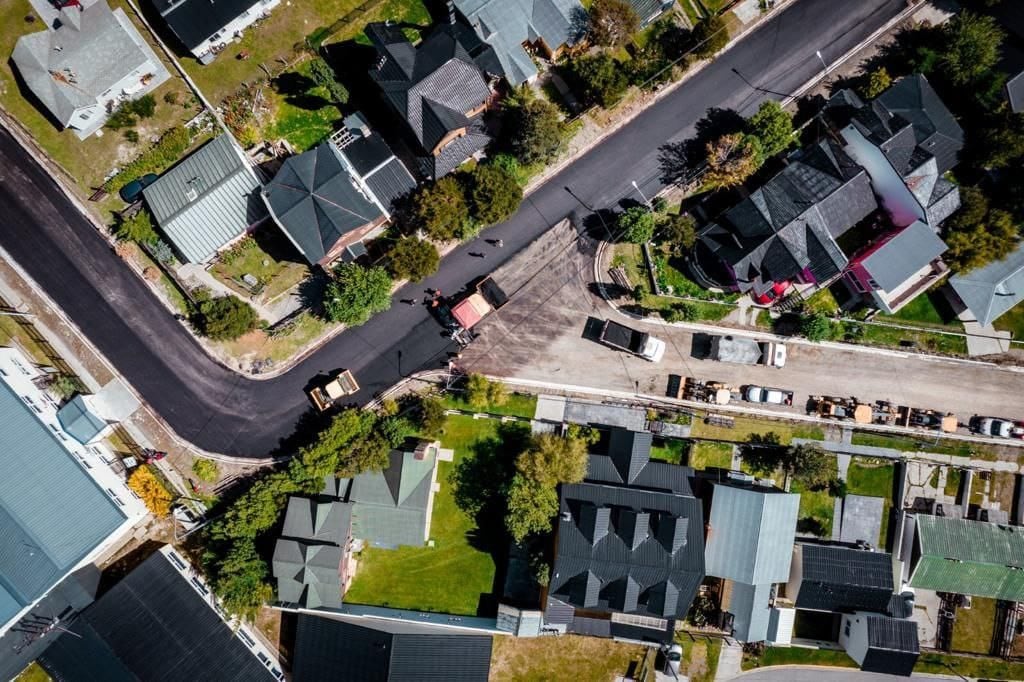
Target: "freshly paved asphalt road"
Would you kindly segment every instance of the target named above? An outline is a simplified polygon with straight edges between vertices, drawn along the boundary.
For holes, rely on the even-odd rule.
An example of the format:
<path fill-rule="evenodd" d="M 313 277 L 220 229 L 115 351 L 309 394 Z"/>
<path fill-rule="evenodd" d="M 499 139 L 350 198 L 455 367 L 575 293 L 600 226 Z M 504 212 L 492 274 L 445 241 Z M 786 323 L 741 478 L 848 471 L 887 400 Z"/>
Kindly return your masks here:
<path fill-rule="evenodd" d="M 404 374 L 441 366 L 452 347 L 426 310 L 399 304 L 362 327 L 344 332 L 283 376 L 261 382 L 244 377 L 213 361 L 118 258 L 39 166 L 5 132 L 0 135 L 0 244 L 44 289 L 181 437 L 208 451 L 241 456 L 262 457 L 292 432 L 299 417 L 310 408 L 303 389 L 317 373 L 343 367 L 352 369 L 362 386 L 360 401 L 394 384 Z M 758 87 L 784 94 L 800 86 L 822 69 L 814 51 L 820 50 L 829 63 L 860 42 L 905 7 L 905 0 L 793 0 L 792 5 L 532 194 L 510 221 L 487 232 L 487 238 L 502 237 L 505 247 L 499 251 L 480 241 L 464 245 L 447 257 L 440 272 L 422 285 L 451 293 L 505 261 L 563 217 L 582 207 L 566 188 L 589 206 L 604 207 L 633 192 L 631 181 L 637 181 L 647 193 L 659 187 L 658 148 L 669 140 L 687 138 L 708 107 L 727 107 L 749 114 L 766 95 L 746 85 L 733 68 Z M 396 299 L 423 295 L 411 287 L 396 294 Z M 487 251 L 488 259 L 470 258 L 468 251 Z"/>

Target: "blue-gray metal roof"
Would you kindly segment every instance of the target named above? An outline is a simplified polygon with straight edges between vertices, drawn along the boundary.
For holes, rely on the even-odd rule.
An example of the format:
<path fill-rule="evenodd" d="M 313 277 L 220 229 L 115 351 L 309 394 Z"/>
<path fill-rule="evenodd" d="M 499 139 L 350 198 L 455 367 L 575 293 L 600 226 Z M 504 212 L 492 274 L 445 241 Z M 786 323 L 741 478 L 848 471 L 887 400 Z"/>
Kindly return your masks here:
<path fill-rule="evenodd" d="M 0 387 L 0 451 L 0 547 L 0 623 L 5 622 L 24 606 L 39 598 L 84 557 L 120 526 L 127 519 L 104 491 L 88 476 L 51 432 L 4 382 Z"/>
<path fill-rule="evenodd" d="M 326 142 L 299 155 L 288 158 L 264 192 L 264 197 L 279 225 L 309 262 L 316 263 L 323 259 L 341 239 L 350 233 L 381 219 L 383 215 L 381 208 L 357 186 L 334 143 Z"/>
<path fill-rule="evenodd" d="M 767 637 L 770 619 L 769 599 L 771 592 L 771 585 L 767 584 L 751 585 L 743 583 L 733 582 L 728 612 L 733 614 L 733 636 L 742 642 L 757 642 L 764 641 Z"/>
<path fill-rule="evenodd" d="M 57 415 L 58 420 L 64 431 L 83 444 L 88 444 L 101 434 L 107 426 L 106 421 L 91 412 L 82 395 L 77 395 L 58 410 Z"/>
<path fill-rule="evenodd" d="M 951 277 L 949 283 L 980 324 L 986 326 L 1024 300 L 1024 243 L 1001 259 L 990 263 L 984 267 Z"/>
<path fill-rule="evenodd" d="M 435 461 L 434 454 L 427 454 L 424 459 L 416 459 L 414 452 L 391 451 L 389 468 L 379 472 L 365 472 L 358 475 L 352 481 L 350 500 L 353 504 L 352 513 L 352 535 L 373 545 L 384 547 L 395 547 L 403 545 L 423 546 Z"/>
<path fill-rule="evenodd" d="M 213 258 L 217 251 L 241 235 L 249 228 L 267 216 L 267 209 L 260 197 L 261 183 L 232 138 L 225 134 L 212 140 L 188 156 L 143 190 L 143 195 L 158 225 L 176 249 L 188 262 L 203 263 Z"/>
<path fill-rule="evenodd" d="M 901 286 L 912 276 L 944 253 L 948 248 L 932 228 L 921 221 L 917 220 L 890 239 L 875 251 L 861 260 L 861 264 L 883 291 L 891 292 Z"/>
<path fill-rule="evenodd" d="M 708 575 L 724 578 L 752 585 L 777 583 L 788 580 L 800 499 L 800 495 L 771 490 L 715 484 L 710 515 L 710 527 L 706 547 L 706 570 Z"/>

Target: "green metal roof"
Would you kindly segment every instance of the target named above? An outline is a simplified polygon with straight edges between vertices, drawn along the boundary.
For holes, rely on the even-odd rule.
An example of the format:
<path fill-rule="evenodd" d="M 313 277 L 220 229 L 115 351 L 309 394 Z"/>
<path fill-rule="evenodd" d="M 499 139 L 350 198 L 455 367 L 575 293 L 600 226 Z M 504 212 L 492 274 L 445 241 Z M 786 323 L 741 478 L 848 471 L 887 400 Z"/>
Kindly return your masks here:
<path fill-rule="evenodd" d="M 954 518 L 917 515 L 917 536 L 921 551 L 921 558 L 912 574 L 910 584 L 914 587 L 1015 601 L 1024 601 L 1024 530 L 1011 526 Z"/>

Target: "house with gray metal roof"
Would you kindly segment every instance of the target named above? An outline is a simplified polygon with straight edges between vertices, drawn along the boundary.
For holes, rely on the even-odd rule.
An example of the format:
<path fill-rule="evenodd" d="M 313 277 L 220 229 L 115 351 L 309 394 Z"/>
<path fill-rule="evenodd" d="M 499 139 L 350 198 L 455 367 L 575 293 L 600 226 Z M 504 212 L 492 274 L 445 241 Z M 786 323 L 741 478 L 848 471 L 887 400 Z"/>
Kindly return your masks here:
<path fill-rule="evenodd" d="M 942 254 L 946 252 L 947 246 L 932 228 L 920 220 L 916 220 L 910 225 L 883 237 L 856 255 L 851 261 L 844 279 L 857 293 L 869 295 L 877 308 L 892 315 L 947 274 L 949 269 L 941 260 Z"/>
<path fill-rule="evenodd" d="M 437 481 L 437 464 L 439 460 L 451 460 L 453 451 L 442 449 L 439 442 L 419 441 L 411 449 L 393 450 L 389 456 L 389 466 L 382 471 L 360 473 L 352 479 L 348 500 L 353 503 L 352 516 L 352 534 L 354 538 L 374 547 L 393 548 L 404 545 L 421 546 L 429 539 L 434 495 L 439 485 Z"/>
<path fill-rule="evenodd" d="M 84 139 L 101 128 L 113 110 L 122 102 L 136 99 L 151 92 L 169 79 L 170 74 L 121 8 L 112 11 L 104 0 L 85 6 L 79 4 L 63 6 L 56 27 L 19 37 L 11 57 L 20 77 L 53 119 L 63 127 L 72 129 L 79 139 Z"/>
<path fill-rule="evenodd" d="M 242 31 L 256 22 L 268 17 L 271 10 L 280 4 L 280 0 L 218 0 L 214 2 L 207 0 L 147 0 L 146 4 L 161 17 L 178 41 L 202 64 L 208 64 L 232 42 L 241 37 Z"/>
<path fill-rule="evenodd" d="M 981 326 L 989 326 L 997 319 L 1024 300 L 1024 243 L 1001 259 L 994 261 L 983 267 L 964 273 L 956 274 L 949 279 L 949 284 Z"/>
<path fill-rule="evenodd" d="M 674 4 L 675 0 L 628 0 L 630 5 L 636 13 L 640 21 L 639 27 L 643 30 L 660 17 L 666 12 L 671 9 Z"/>
<path fill-rule="evenodd" d="M 84 445 L 94 442 L 108 433 L 112 426 L 95 411 L 87 402 L 87 396 L 79 394 L 63 405 L 57 412 L 57 418 L 65 432 Z"/>
<path fill-rule="evenodd" d="M 369 76 L 377 83 L 390 107 L 403 122 L 417 149 L 422 175 L 434 179 L 444 176 L 484 149 L 492 141 L 482 118 L 493 97 L 488 78 L 500 76 L 501 69 L 492 47 L 483 42 L 468 28 L 453 22 L 440 25 L 417 46 L 413 46 L 399 26 L 387 23 L 370 23 L 364 31 L 379 55 Z"/>
<path fill-rule="evenodd" d="M 320 145 L 301 154 L 286 159 L 274 178 L 262 191 L 262 197 L 274 220 L 308 262 L 325 266 L 341 258 L 350 260 L 365 252 L 362 242 L 378 233 L 389 220 L 395 203 L 414 189 L 416 183 L 406 167 L 394 154 L 381 137 L 364 126 L 344 128 Z"/>
<path fill-rule="evenodd" d="M 34 383 L 44 375 L 16 348 L 0 348 L 0 453 L 0 578 L 0 636 L 65 578 L 115 545 L 147 512 L 139 500 L 131 496 L 122 479 L 108 465 L 106 448 L 98 445 L 84 446 L 64 430 L 57 418 L 56 403 Z"/>
<path fill-rule="evenodd" d="M 309 498 L 293 496 L 289 498 L 281 535 L 276 544 L 272 562 L 272 573 L 277 581 L 277 601 L 286 606 L 312 608 L 340 608 L 343 594 L 351 577 L 348 568 L 352 537 L 352 505 L 346 502 L 325 498 Z"/>
<path fill-rule="evenodd" d="M 733 482 L 713 484 L 705 553 L 706 574 L 727 581 L 723 591 L 729 597 L 721 605 L 723 612 L 732 615 L 732 635 L 743 642 L 764 641 L 768 635 L 773 585 L 788 582 L 800 499 L 799 494 L 792 494 L 761 484 L 743 485 Z"/>
<path fill-rule="evenodd" d="M 493 47 L 505 80 L 514 87 L 533 81 L 538 73 L 530 51 L 540 52 L 546 59 L 555 59 L 567 48 L 576 45 L 585 35 L 587 23 L 586 11 L 578 0 L 454 0 L 459 13 L 478 35 L 480 39 Z"/>
<path fill-rule="evenodd" d="M 267 210 L 259 195 L 262 185 L 251 163 L 230 135 L 224 134 L 210 141 L 186 157 L 143 190 L 144 199 L 160 229 L 185 262 L 206 263 L 215 257 L 218 252 L 242 237 L 267 217 Z"/>
<path fill-rule="evenodd" d="M 545 611 L 546 626 L 580 634 L 667 642 L 672 635 L 675 620 L 684 617 L 704 576 L 703 509 L 688 484 L 692 469 L 650 460 L 650 434 L 616 430 L 612 432 L 608 455 L 591 455 L 584 483 L 562 485 L 554 562 Z"/>
<path fill-rule="evenodd" d="M 966 519 L 914 514 L 913 545 L 909 558 L 909 585 L 917 588 L 999 599 L 1015 602 L 1024 600 L 1024 531 L 1019 527 Z"/>

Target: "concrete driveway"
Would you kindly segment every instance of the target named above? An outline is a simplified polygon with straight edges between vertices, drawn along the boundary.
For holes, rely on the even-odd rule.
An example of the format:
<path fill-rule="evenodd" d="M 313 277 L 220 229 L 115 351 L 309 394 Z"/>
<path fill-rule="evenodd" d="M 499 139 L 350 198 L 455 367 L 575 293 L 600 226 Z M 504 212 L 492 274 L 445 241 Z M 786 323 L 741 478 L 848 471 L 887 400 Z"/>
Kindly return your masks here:
<path fill-rule="evenodd" d="M 722 363 L 698 358 L 706 335 L 676 326 L 628 320 L 616 313 L 594 293 L 593 260 L 596 243 L 588 238 L 577 239 L 572 227 L 564 224 L 552 230 L 513 263 L 498 270 L 493 276 L 508 291 L 518 290 L 511 302 L 474 328 L 481 336 L 464 352 L 460 363 L 465 369 L 485 374 L 665 397 L 669 373 L 723 381 L 736 385 L 757 384 L 795 391 L 793 407 L 777 409 L 781 413 L 803 412 L 808 398 L 814 394 L 853 396 L 865 401 L 885 399 L 896 403 L 953 412 L 964 422 L 975 413 L 1024 418 L 1024 373 L 989 365 L 863 348 L 851 350 L 797 342 L 787 344 L 789 356 L 784 369 Z M 667 341 L 666 357 L 657 365 L 583 337 L 589 318 L 601 320 L 612 317 Z M 526 273 L 540 273 L 527 280 Z"/>

